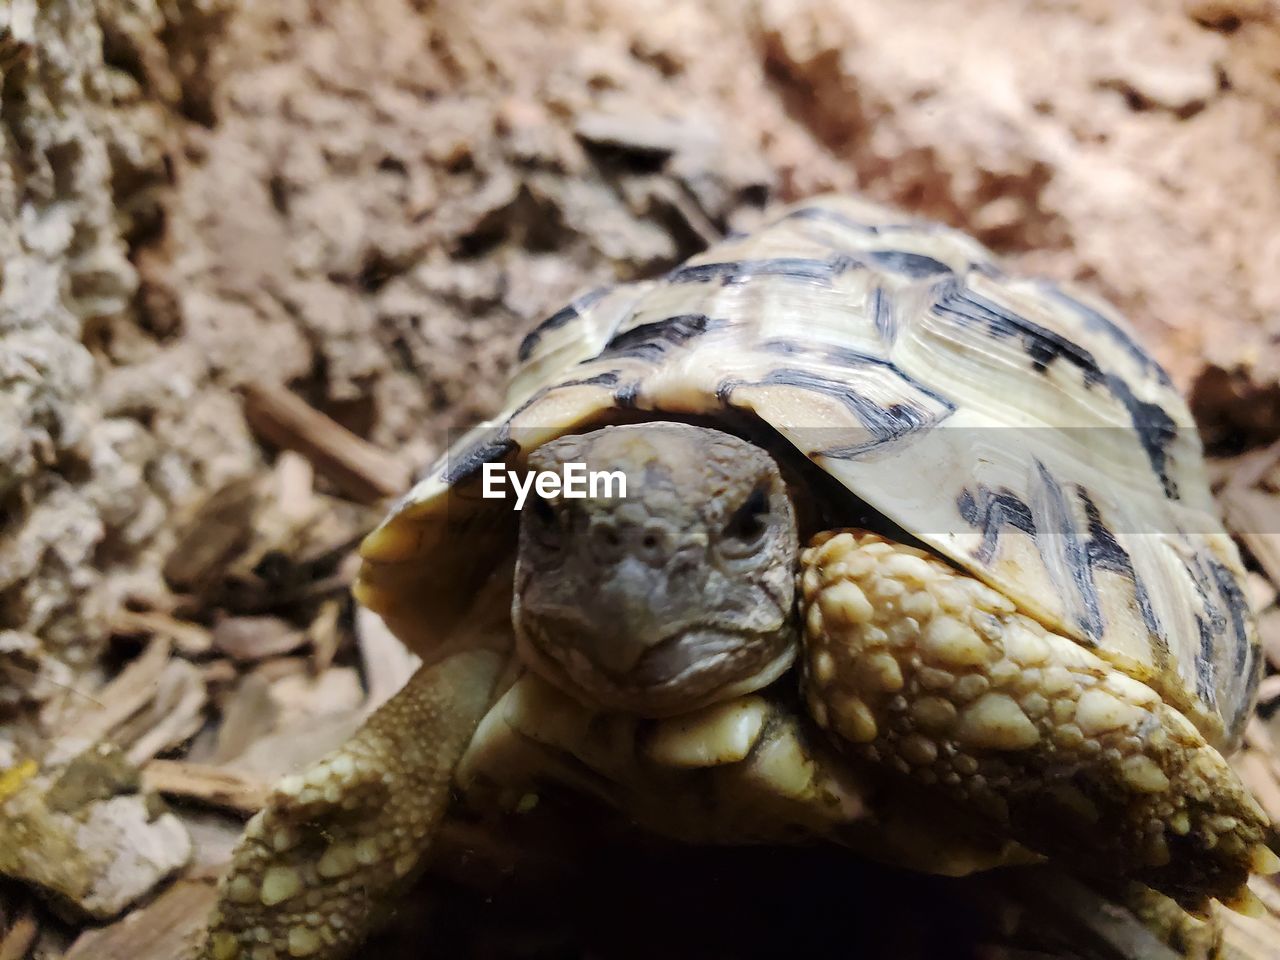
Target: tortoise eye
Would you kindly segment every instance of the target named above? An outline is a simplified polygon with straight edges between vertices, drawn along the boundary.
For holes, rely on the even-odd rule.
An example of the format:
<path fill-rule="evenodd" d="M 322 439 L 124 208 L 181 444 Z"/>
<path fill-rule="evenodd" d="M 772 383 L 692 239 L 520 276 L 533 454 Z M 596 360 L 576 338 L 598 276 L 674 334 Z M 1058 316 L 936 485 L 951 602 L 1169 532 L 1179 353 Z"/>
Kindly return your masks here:
<path fill-rule="evenodd" d="M 555 519 L 555 510 L 547 499 L 535 493 L 531 497 L 530 507 L 533 517 L 543 524 L 549 525 L 554 523 Z"/>
<path fill-rule="evenodd" d="M 754 489 L 729 519 L 724 529 L 725 537 L 744 543 L 753 543 L 761 537 L 767 528 L 767 520 L 770 510 L 769 496 L 765 487 L 759 486 Z"/>
<path fill-rule="evenodd" d="M 521 522 L 521 529 L 526 531 L 531 540 L 549 554 L 558 554 L 563 545 L 563 533 L 558 515 L 553 504 L 543 497 L 531 492 L 523 513 L 525 517 Z"/>

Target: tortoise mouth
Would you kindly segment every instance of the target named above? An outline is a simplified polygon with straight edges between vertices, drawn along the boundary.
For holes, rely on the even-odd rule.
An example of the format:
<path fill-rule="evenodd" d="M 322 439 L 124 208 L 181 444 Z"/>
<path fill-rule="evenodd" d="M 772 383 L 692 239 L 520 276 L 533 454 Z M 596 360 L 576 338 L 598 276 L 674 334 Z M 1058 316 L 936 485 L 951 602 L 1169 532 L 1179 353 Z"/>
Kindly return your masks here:
<path fill-rule="evenodd" d="M 786 672 L 795 660 L 797 643 L 793 628 L 764 634 L 707 623 L 689 625 L 670 630 L 629 665 L 606 663 L 607 656 L 592 656 L 589 652 L 608 651 L 608 639 L 570 619 L 550 621 L 519 622 L 517 633 L 519 654 L 528 667 L 579 700 L 590 705 L 647 717 L 672 716 L 764 687 Z"/>

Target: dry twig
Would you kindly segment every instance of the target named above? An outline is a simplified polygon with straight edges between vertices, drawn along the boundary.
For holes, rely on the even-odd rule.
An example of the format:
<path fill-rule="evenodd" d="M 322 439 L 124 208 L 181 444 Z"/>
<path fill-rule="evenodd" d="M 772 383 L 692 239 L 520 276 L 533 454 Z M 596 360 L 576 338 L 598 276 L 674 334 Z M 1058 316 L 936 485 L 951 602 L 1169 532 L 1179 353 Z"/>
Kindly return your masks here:
<path fill-rule="evenodd" d="M 365 441 L 309 405 L 295 394 L 281 386 L 259 383 L 246 386 L 244 393 L 244 408 L 249 424 L 259 436 L 281 449 L 297 451 L 306 457 L 316 469 L 348 497 L 362 503 L 370 503 L 402 493 L 407 488 L 411 474 L 409 467 L 397 458 Z"/>

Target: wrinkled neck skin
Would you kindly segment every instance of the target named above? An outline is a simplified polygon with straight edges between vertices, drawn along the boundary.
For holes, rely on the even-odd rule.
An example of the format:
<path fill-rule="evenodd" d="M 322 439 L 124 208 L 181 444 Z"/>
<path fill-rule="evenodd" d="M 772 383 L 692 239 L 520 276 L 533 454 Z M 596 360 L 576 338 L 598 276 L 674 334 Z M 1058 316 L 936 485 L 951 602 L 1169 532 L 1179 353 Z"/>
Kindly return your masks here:
<path fill-rule="evenodd" d="M 601 483 L 595 496 L 541 498 L 531 494 L 521 513 L 512 610 L 519 653 L 525 664 L 578 700 L 591 706 L 649 717 L 676 715 L 766 686 L 790 667 L 798 644 L 794 608 L 798 537 L 795 512 L 777 464 L 764 450 L 734 436 L 704 427 L 663 422 L 605 428 L 551 442 L 530 454 L 529 468 L 563 475 L 566 463 L 583 464 L 586 472 L 622 473 L 626 479 L 626 497 L 608 496 Z"/>

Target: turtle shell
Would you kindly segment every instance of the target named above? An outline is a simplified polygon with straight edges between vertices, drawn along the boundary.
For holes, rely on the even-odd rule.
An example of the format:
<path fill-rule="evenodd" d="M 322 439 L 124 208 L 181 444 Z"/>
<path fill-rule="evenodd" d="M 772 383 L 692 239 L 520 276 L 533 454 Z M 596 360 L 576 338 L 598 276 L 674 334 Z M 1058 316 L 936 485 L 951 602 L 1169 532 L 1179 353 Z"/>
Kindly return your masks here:
<path fill-rule="evenodd" d="M 758 421 L 828 473 L 861 501 L 947 559 L 1005 594 L 1025 613 L 1095 651 L 1158 690 L 1221 748 L 1238 740 L 1260 675 L 1257 640 L 1242 594 L 1240 556 L 1218 520 L 1205 475 L 1200 441 L 1187 406 L 1166 374 L 1116 313 L 1045 280 L 1008 276 L 988 250 L 961 232 L 855 199 L 825 196 L 782 209 L 753 234 L 728 238 L 659 279 L 592 290 L 540 324 L 524 339 L 504 411 L 457 441 L 366 540 L 357 595 L 413 647 L 428 648 L 449 630 L 478 581 L 509 558 L 517 516 L 508 504 L 480 497 L 482 466 L 498 460 L 518 469 L 526 452 L 556 437 L 612 422 L 669 416 Z"/>

